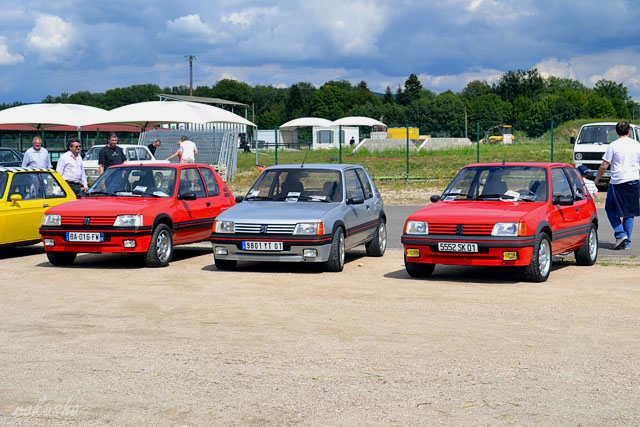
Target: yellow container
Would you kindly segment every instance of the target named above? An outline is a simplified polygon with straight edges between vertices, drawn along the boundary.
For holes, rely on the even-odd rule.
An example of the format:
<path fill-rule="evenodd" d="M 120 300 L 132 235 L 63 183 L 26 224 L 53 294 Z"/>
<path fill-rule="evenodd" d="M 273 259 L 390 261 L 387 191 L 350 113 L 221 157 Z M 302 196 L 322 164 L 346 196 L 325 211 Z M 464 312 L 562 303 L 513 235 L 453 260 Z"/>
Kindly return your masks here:
<path fill-rule="evenodd" d="M 407 127 L 403 128 L 388 128 L 387 133 L 388 138 L 395 139 L 407 139 Z M 419 128 L 409 128 L 409 139 L 419 139 Z"/>

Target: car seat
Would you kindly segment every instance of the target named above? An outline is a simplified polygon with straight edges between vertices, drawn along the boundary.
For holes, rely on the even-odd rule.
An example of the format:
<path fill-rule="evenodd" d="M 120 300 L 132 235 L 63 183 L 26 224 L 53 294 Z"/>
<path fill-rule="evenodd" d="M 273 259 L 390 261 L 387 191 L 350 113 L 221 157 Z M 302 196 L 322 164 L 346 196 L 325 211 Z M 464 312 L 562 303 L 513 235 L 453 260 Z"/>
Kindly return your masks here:
<path fill-rule="evenodd" d="M 482 192 L 483 195 L 498 195 L 502 196 L 508 189 L 507 185 L 502 179 L 502 175 L 497 173 L 493 173 L 495 174 L 490 175 L 486 182 Z"/>
<path fill-rule="evenodd" d="M 282 189 L 281 193 L 284 197 L 291 192 L 297 192 L 302 193 L 304 190 L 303 184 L 299 181 L 298 177 L 291 174 L 288 174 L 285 180 L 282 185 Z"/>
<path fill-rule="evenodd" d="M 337 187 L 337 182 L 333 181 L 329 181 L 331 182 L 325 182 L 323 185 L 323 189 L 322 194 L 326 196 L 327 196 L 328 200 L 333 200 L 334 198 Z"/>
<path fill-rule="evenodd" d="M 535 194 L 537 200 L 546 200 L 547 196 L 547 186 L 546 182 L 542 181 L 535 181 L 530 185 L 529 189 L 531 192 Z"/>

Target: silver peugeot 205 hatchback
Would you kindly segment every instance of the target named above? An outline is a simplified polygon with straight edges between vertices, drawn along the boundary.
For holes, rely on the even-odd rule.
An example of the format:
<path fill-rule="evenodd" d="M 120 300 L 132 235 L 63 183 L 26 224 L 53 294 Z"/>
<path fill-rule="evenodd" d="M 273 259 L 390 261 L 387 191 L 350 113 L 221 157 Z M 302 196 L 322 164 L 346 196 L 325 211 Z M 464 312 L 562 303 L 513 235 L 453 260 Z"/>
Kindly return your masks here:
<path fill-rule="evenodd" d="M 238 261 L 287 262 L 323 263 L 326 271 L 338 272 L 343 270 L 346 250 L 364 244 L 369 256 L 383 256 L 387 245 L 386 218 L 383 202 L 378 189 L 363 166 L 348 164 L 304 164 L 300 165 L 278 165 L 265 169 L 245 196 L 236 198 L 237 204 L 222 213 L 216 218 L 211 235 L 215 264 L 218 269 L 229 270 L 235 269 Z"/>

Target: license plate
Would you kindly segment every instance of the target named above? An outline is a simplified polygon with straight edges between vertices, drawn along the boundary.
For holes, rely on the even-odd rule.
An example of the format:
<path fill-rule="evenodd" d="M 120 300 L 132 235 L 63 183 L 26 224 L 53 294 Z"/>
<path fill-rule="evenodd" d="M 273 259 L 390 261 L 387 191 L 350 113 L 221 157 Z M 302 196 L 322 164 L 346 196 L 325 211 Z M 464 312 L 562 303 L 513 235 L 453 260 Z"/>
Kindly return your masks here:
<path fill-rule="evenodd" d="M 473 253 L 478 252 L 478 245 L 475 243 L 465 243 L 443 242 L 438 242 L 438 250 L 444 252 L 460 252 Z"/>
<path fill-rule="evenodd" d="M 249 251 L 283 251 L 283 242 L 274 242 L 252 241 L 242 241 L 242 249 Z"/>
<path fill-rule="evenodd" d="M 104 234 L 96 232 L 66 232 L 66 240 L 72 242 L 100 242 L 104 241 Z"/>

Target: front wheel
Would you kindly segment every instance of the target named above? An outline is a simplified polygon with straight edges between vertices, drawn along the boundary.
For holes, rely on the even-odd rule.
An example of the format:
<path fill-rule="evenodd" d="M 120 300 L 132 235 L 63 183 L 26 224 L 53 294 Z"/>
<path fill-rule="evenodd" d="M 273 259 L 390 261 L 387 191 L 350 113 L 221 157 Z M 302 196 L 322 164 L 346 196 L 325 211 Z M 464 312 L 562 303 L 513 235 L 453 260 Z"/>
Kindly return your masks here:
<path fill-rule="evenodd" d="M 432 275 L 435 268 L 435 264 L 429 263 L 420 263 L 408 262 L 405 255 L 405 267 L 407 272 L 411 277 L 418 278 L 426 278 Z"/>
<path fill-rule="evenodd" d="M 230 271 L 235 270 L 237 265 L 237 261 L 235 260 L 224 260 L 218 259 L 214 257 L 214 262 L 217 269 L 220 270 Z"/>
<path fill-rule="evenodd" d="M 154 267 L 163 267 L 168 265 L 173 253 L 173 242 L 171 230 L 166 224 L 159 224 L 154 231 L 150 245 L 144 257 L 145 266 Z"/>
<path fill-rule="evenodd" d="M 588 234 L 581 247 L 577 250 L 574 253 L 577 264 L 583 266 L 590 266 L 596 263 L 598 252 L 598 238 L 597 231 L 594 224 L 591 224 Z"/>
<path fill-rule="evenodd" d="M 380 257 L 384 255 L 386 249 L 387 243 L 387 239 L 386 224 L 381 218 L 379 223 L 374 236 L 372 240 L 365 245 L 366 252 L 368 256 Z"/>
<path fill-rule="evenodd" d="M 523 268 L 523 277 L 527 280 L 535 282 L 543 282 L 547 280 L 549 276 L 551 268 L 552 260 L 551 245 L 549 237 L 546 233 L 540 233 L 535 239 L 531 261 L 529 265 Z"/>
<path fill-rule="evenodd" d="M 46 252 L 47 257 L 51 264 L 55 266 L 62 266 L 71 265 L 75 261 L 77 254 L 73 252 L 50 252 Z"/>
<path fill-rule="evenodd" d="M 345 247 L 345 241 L 344 234 L 341 228 L 337 228 L 333 235 L 332 240 L 329 257 L 325 264 L 325 270 L 332 272 L 338 272 L 342 271 L 344 267 L 345 255 L 346 250 Z"/>

